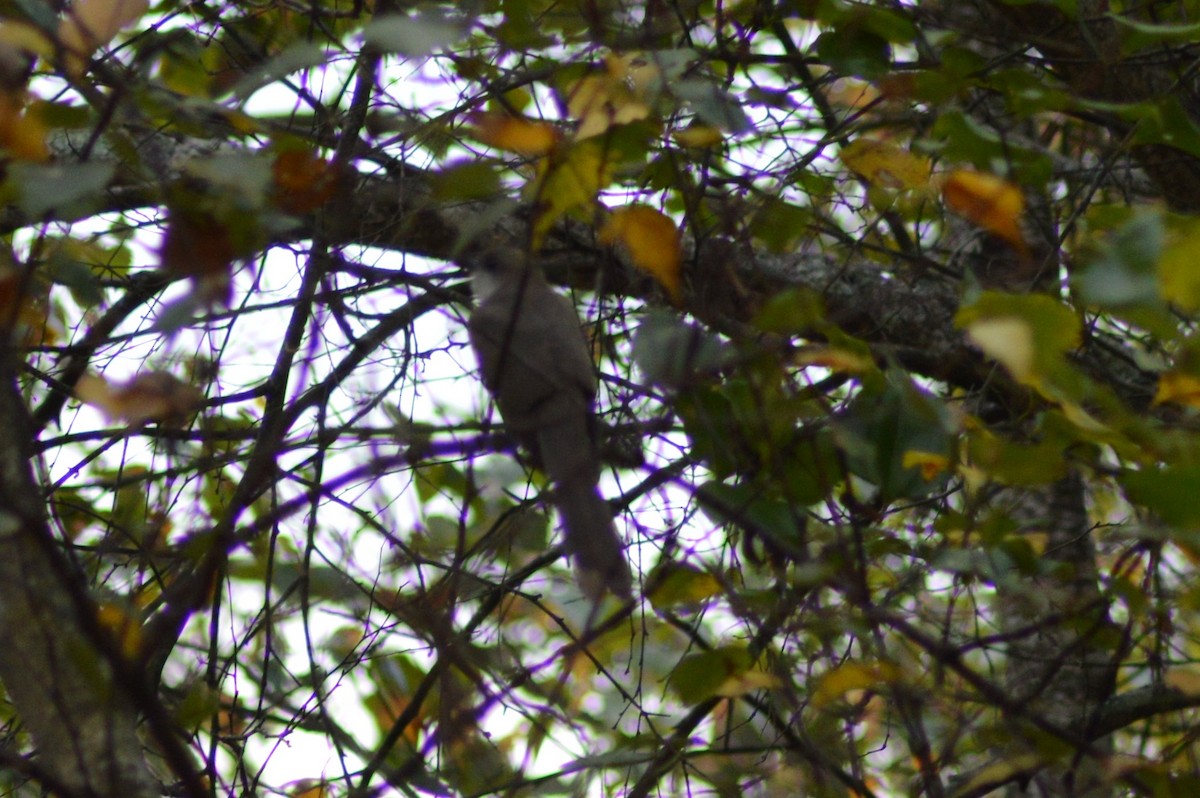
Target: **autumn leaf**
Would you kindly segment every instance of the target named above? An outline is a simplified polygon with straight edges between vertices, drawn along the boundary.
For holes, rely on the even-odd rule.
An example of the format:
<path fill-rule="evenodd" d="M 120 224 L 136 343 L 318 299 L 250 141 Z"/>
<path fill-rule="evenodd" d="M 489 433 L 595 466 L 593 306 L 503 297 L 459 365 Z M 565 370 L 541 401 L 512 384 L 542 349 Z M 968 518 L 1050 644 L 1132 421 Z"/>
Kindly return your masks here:
<path fill-rule="evenodd" d="M 41 163 L 49 160 L 50 154 L 46 144 L 47 129 L 36 112 L 25 106 L 24 98 L 11 94 L 5 94 L 0 97 L 0 146 L 12 157 L 22 160 Z"/>
<path fill-rule="evenodd" d="M 311 153 L 301 150 L 289 150 L 279 154 L 272 164 L 272 197 L 275 205 L 285 212 L 294 215 L 299 215 L 313 211 L 325 204 L 336 193 L 339 181 L 338 171 L 333 164 Z"/>
<path fill-rule="evenodd" d="M 686 564 L 667 564 L 655 570 L 647 580 L 646 593 L 651 603 L 656 610 L 670 609 L 679 606 L 698 606 L 721 592 L 721 584 L 714 576 Z"/>
<path fill-rule="evenodd" d="M 672 302 L 677 305 L 682 304 L 681 270 L 682 252 L 678 230 L 674 222 L 659 211 L 648 206 L 632 205 L 616 209 L 598 234 L 600 242 L 606 244 L 619 243 L 625 247 L 634 265 L 655 278 L 666 290 Z"/>
<path fill-rule="evenodd" d="M 814 708 L 819 709 L 835 701 L 846 698 L 851 692 L 863 690 L 877 690 L 880 686 L 898 681 L 901 674 L 897 667 L 889 663 L 869 663 L 858 661 L 847 661 L 822 675 L 813 690 L 811 702 Z"/>
<path fill-rule="evenodd" d="M 914 154 L 903 148 L 886 142 L 860 138 L 842 148 L 839 157 L 846 166 L 873 186 L 896 189 L 918 189 L 928 187 L 930 179 L 931 165 L 928 159 Z"/>
<path fill-rule="evenodd" d="M 1024 197 L 1019 187 L 1014 184 L 993 175 L 967 170 L 955 170 L 946 177 L 942 184 L 942 194 L 948 208 L 975 224 L 996 235 L 1011 245 L 1023 256 L 1028 256 L 1028 247 L 1021 229 L 1021 221 L 1024 210 Z"/>
<path fill-rule="evenodd" d="M 706 125 L 696 125 L 672 132 L 671 136 L 680 146 L 691 149 L 702 149 L 715 146 L 724 141 L 724 135 L 718 128 Z"/>
<path fill-rule="evenodd" d="M 76 0 L 61 21 L 58 32 L 58 40 L 65 52 L 64 69 L 70 76 L 77 78 L 83 73 L 87 60 L 93 52 L 105 45 L 123 28 L 139 19 L 149 7 L 149 0 Z"/>
<path fill-rule="evenodd" d="M 552 158 L 541 159 L 537 165 L 537 176 L 525 187 L 524 198 L 538 208 L 532 226 L 534 248 L 539 247 L 546 234 L 563 215 L 582 207 L 591 207 L 600 189 L 609 179 L 611 167 L 601 147 L 592 140 L 561 148 Z"/>
<path fill-rule="evenodd" d="M 1159 377 L 1158 385 L 1153 402 L 1156 405 L 1170 403 L 1183 406 L 1200 407 L 1200 378 L 1183 372 L 1175 371 L 1168 371 Z"/>
<path fill-rule="evenodd" d="M 140 656 L 142 641 L 142 626 L 139 617 L 126 606 L 110 601 L 101 601 L 97 607 L 97 621 L 100 627 L 107 630 L 118 643 L 121 653 L 132 662 Z"/>
<path fill-rule="evenodd" d="M 661 84 L 660 70 L 653 62 L 638 54 L 610 55 L 605 59 L 605 69 L 600 73 L 586 76 L 575 83 L 568 92 L 567 105 L 569 113 L 578 120 L 575 136 L 577 141 L 600 135 L 615 126 L 627 124 L 647 118 L 651 112 L 647 99 L 651 89 Z"/>
<path fill-rule="evenodd" d="M 97 375 L 85 374 L 76 384 L 74 393 L 80 400 L 101 410 L 110 418 L 124 420 L 132 426 L 138 426 L 151 420 L 169 424 L 179 424 L 195 411 L 203 399 L 196 388 L 165 372 L 143 372 L 124 384 L 114 384 Z"/>
<path fill-rule="evenodd" d="M 548 122 L 537 121 L 511 115 L 494 113 L 477 113 L 470 118 L 474 137 L 483 143 L 502 150 L 533 157 L 547 155 L 562 138 L 557 128 Z"/>

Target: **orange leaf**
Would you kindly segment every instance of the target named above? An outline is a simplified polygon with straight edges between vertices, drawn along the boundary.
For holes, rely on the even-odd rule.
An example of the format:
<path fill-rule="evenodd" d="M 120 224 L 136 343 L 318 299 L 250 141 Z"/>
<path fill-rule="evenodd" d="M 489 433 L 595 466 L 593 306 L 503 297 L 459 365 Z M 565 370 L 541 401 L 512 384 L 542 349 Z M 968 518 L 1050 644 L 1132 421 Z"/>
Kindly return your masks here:
<path fill-rule="evenodd" d="M 667 291 L 672 302 L 678 305 L 682 302 L 681 278 L 680 274 L 682 254 L 678 231 L 674 222 L 662 213 L 647 206 L 634 205 L 620 208 L 614 211 L 600 232 L 599 239 L 602 243 L 609 244 L 619 242 L 625 246 L 634 265 L 653 276 Z"/>
<path fill-rule="evenodd" d="M 317 209 L 334 196 L 338 187 L 339 177 L 338 170 L 329 162 L 313 154 L 300 150 L 291 150 L 280 153 L 272 164 L 272 175 L 274 186 L 273 198 L 275 205 L 286 213 L 300 215 Z"/>
<path fill-rule="evenodd" d="M 490 113 L 479 113 L 472 116 L 470 120 L 474 127 L 474 135 L 479 141 L 496 148 L 528 156 L 541 156 L 550 152 L 560 139 L 560 132 L 552 124 L 504 114 Z"/>
<path fill-rule="evenodd" d="M 27 161 L 42 162 L 49 160 L 50 154 L 45 142 L 47 129 L 36 112 L 24 106 L 23 98 L 10 94 L 5 94 L 0 97 L 0 145 L 13 157 Z"/>
<path fill-rule="evenodd" d="M 993 175 L 967 170 L 955 170 L 945 180 L 941 189 L 948 208 L 979 226 L 998 236 L 1010 244 L 1022 255 L 1028 255 L 1028 248 L 1021 230 L 1021 218 L 1024 211 L 1024 198 L 1019 186 Z"/>

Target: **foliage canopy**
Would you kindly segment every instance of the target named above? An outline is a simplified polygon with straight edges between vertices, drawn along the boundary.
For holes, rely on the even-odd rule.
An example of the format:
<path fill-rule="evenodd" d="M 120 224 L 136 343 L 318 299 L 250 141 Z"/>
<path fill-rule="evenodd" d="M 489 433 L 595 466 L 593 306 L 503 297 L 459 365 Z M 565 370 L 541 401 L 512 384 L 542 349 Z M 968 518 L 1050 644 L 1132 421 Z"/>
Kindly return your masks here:
<path fill-rule="evenodd" d="M 329 794 L 977 796 L 1034 784 L 1043 796 L 1194 795 L 1200 786 L 1194 726 L 1200 698 L 1200 426 L 1200 225 L 1200 5 L 1194 2 L 887 2 L 734 0 L 213 3 L 15 0 L 0 7 L 0 307 L 7 337 L 0 392 L 0 677 L 11 703 L 0 740 L 6 791 L 71 795 Z M 545 476 L 524 466 L 477 383 L 463 325 L 471 295 L 457 256 L 494 244 L 520 248 L 577 302 L 601 374 L 600 433 L 610 469 L 604 481 L 638 577 L 635 601 L 592 604 L 579 596 L 547 515 Z"/>

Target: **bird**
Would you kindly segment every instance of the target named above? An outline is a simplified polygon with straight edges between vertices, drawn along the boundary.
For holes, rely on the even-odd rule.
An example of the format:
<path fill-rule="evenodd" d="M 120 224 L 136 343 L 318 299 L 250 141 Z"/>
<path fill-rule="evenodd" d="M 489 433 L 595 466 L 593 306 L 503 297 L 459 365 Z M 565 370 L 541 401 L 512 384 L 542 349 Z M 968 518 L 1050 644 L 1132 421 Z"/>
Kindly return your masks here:
<path fill-rule="evenodd" d="M 553 483 L 553 501 L 562 520 L 564 548 L 574 563 L 579 588 L 590 600 L 599 601 L 607 591 L 625 600 L 631 596 L 632 575 L 608 503 L 598 490 L 601 465 L 596 438 L 595 408 L 597 385 L 595 367 L 573 303 L 550 287 L 539 270 L 518 250 L 494 246 L 459 260 L 470 272 L 476 304 L 467 321 L 469 339 L 479 364 L 481 377 L 509 431 L 528 454 L 533 465 L 542 469 Z"/>

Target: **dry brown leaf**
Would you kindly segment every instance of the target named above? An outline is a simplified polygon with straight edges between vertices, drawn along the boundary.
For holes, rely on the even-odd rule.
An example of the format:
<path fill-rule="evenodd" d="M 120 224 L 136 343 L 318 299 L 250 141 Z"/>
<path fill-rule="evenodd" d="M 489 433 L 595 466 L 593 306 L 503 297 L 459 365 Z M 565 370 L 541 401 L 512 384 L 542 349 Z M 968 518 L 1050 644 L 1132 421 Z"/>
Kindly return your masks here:
<path fill-rule="evenodd" d="M 161 372 L 144 372 L 123 385 L 114 385 L 98 375 L 86 374 L 76 383 L 75 394 L 80 400 L 101 410 L 110 418 L 124 420 L 132 426 L 137 426 L 152 420 L 167 424 L 179 424 L 195 411 L 202 400 L 201 392 L 172 375 Z"/>

